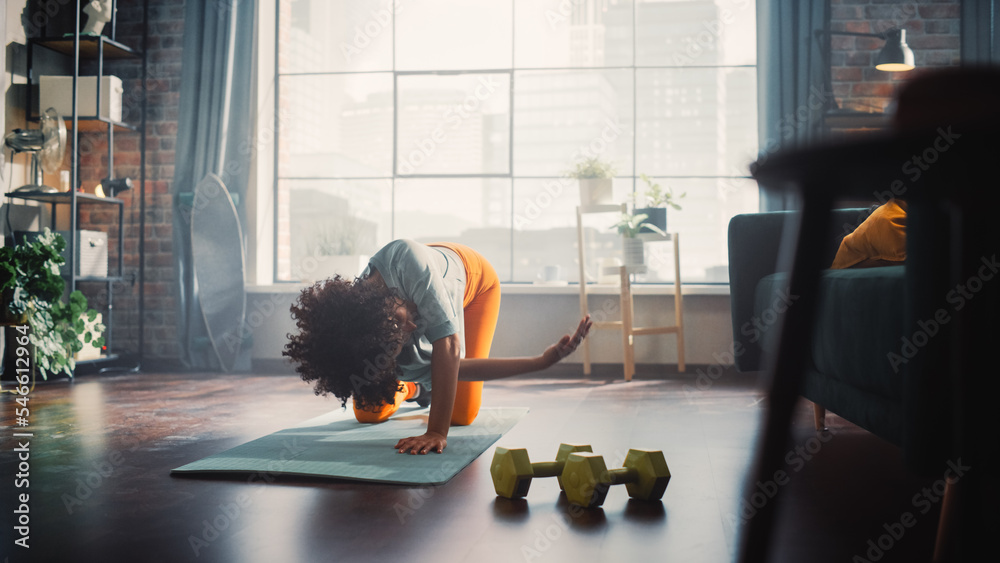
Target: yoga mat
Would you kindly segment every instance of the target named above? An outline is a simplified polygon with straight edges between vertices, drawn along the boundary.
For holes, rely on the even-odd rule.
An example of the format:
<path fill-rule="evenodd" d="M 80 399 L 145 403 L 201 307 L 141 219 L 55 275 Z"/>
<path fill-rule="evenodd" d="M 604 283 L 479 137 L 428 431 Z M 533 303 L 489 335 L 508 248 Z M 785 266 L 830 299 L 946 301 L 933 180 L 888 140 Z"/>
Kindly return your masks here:
<path fill-rule="evenodd" d="M 447 446 L 442 454 L 432 453 L 424 455 L 399 454 L 393 447 L 400 438 L 423 434 L 426 430 L 429 409 L 416 407 L 409 410 L 402 409 L 386 422 L 375 424 L 361 424 L 356 421 L 350 409 L 333 411 L 300 424 L 177 468 L 170 472 L 188 474 L 225 472 L 270 474 L 289 474 L 385 483 L 416 485 L 443 485 L 485 451 L 527 414 L 528 408 L 483 408 L 472 425 L 450 427 Z"/>

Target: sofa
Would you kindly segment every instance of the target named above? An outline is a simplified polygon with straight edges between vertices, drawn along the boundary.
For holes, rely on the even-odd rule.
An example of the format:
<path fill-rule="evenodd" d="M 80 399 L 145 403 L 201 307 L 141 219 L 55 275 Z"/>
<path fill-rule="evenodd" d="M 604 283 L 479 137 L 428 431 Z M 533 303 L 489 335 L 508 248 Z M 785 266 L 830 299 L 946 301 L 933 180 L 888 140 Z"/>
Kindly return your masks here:
<path fill-rule="evenodd" d="M 802 377 L 801 395 L 818 406 L 817 427 L 821 421 L 824 408 L 898 446 L 904 446 L 905 431 L 903 369 L 905 365 L 905 265 L 853 269 L 823 270 L 819 287 L 821 297 L 815 318 L 813 339 L 802 344 L 810 347 L 809 359 Z M 796 212 L 766 212 L 734 216 L 729 225 L 729 258 L 735 365 L 739 371 L 765 370 L 777 340 L 782 315 L 798 298 L 787 293 L 789 265 L 779 263 L 782 244 L 790 241 L 789 233 L 794 233 L 797 217 Z M 842 239 L 864 221 L 873 211 L 869 208 L 834 209 L 832 227 L 825 241 L 823 264 L 831 264 Z"/>

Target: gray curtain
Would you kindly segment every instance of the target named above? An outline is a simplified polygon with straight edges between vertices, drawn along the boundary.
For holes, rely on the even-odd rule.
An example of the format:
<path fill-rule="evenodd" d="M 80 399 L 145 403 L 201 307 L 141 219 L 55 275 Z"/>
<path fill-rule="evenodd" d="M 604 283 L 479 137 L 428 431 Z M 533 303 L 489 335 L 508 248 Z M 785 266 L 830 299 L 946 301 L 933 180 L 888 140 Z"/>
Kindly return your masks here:
<path fill-rule="evenodd" d="M 828 40 L 825 36 L 817 39 L 816 33 L 828 30 L 829 20 L 829 8 L 827 0 L 757 0 L 758 82 L 759 160 L 764 160 L 776 151 L 814 140 L 822 134 L 822 113 L 833 101 L 828 87 L 829 63 L 823 55 Z M 797 204 L 786 197 L 772 195 L 762 188 L 760 193 L 761 211 L 793 209 Z"/>
<path fill-rule="evenodd" d="M 256 0 L 186 0 L 175 173 L 172 189 L 173 201 L 173 252 L 178 285 L 177 304 L 177 326 L 182 362 L 190 369 L 219 369 L 205 326 L 191 264 L 190 208 L 195 185 L 211 172 L 219 176 L 233 196 L 241 223 L 245 224 L 245 197 L 249 178 L 254 118 L 252 97 L 256 46 Z"/>
<path fill-rule="evenodd" d="M 1000 12 L 1000 0 L 984 0 L 982 1 L 965 1 L 961 3 L 961 52 L 960 56 L 962 64 L 971 64 L 976 65 L 1000 63 Z"/>

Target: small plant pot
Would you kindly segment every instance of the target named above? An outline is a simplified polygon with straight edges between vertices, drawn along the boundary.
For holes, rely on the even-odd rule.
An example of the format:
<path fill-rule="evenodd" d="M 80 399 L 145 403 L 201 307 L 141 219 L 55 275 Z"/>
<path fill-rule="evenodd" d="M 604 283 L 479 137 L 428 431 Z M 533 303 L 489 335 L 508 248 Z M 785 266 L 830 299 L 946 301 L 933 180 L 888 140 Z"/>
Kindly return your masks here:
<path fill-rule="evenodd" d="M 593 178 L 589 179 L 579 179 L 580 195 L 581 205 L 600 205 L 613 203 L 612 182 L 612 178 Z"/>
<path fill-rule="evenodd" d="M 369 263 L 369 255 L 337 255 L 335 256 L 319 256 L 302 261 L 296 274 L 303 282 L 310 283 L 327 279 L 339 275 L 346 279 L 350 280 L 360 276 Z"/>
<path fill-rule="evenodd" d="M 644 214 L 648 217 L 639 224 L 650 224 L 655 226 L 667 233 L 667 209 L 664 207 L 647 207 L 645 208 L 638 208 L 633 212 L 636 214 Z M 639 232 L 654 232 L 648 229 L 643 229 Z"/>
<path fill-rule="evenodd" d="M 627 237 L 623 237 L 623 257 L 625 266 L 630 267 L 640 266 L 644 265 L 644 241 L 637 238 Z"/>
<path fill-rule="evenodd" d="M 28 321 L 28 313 L 26 312 L 19 315 L 10 312 L 9 306 L 13 301 L 14 289 L 5 289 L 0 296 L 0 326 L 19 326 L 26 325 Z"/>

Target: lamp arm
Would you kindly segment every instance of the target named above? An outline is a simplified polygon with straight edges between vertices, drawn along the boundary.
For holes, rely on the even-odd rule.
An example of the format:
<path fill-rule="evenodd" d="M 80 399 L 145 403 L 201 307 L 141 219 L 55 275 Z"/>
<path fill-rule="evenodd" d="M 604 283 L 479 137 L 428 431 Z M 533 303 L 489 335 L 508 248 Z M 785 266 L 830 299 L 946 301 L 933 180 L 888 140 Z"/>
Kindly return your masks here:
<path fill-rule="evenodd" d="M 816 37 L 819 38 L 825 35 L 838 35 L 845 36 L 868 37 L 876 38 L 886 40 L 888 31 L 881 33 L 871 33 L 857 32 L 843 31 L 821 30 L 815 30 Z"/>

